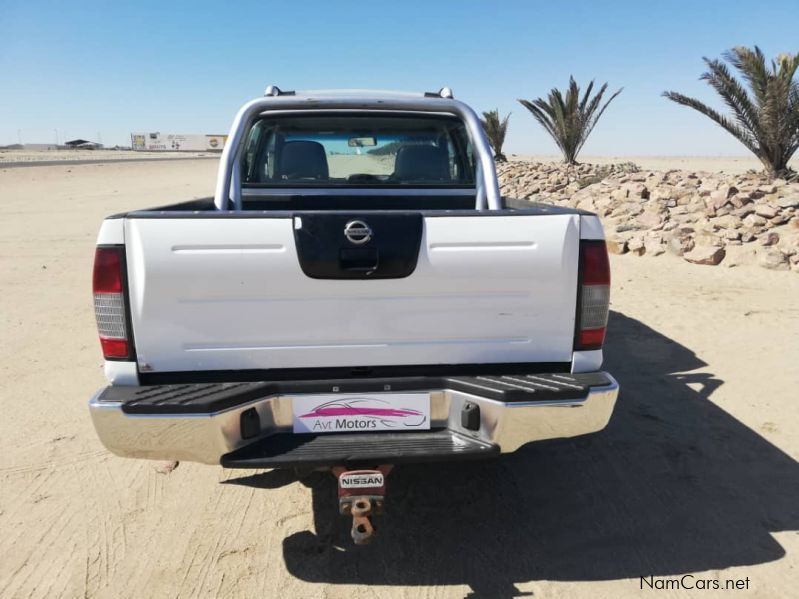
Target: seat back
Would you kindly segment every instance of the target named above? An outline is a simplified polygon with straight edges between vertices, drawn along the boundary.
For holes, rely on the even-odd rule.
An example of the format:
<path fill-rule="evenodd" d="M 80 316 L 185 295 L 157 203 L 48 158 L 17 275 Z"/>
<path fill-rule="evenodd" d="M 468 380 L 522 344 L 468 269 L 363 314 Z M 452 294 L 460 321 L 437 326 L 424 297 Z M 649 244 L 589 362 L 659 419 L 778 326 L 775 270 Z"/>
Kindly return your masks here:
<path fill-rule="evenodd" d="M 448 156 L 446 149 L 430 145 L 406 145 L 401 147 L 397 153 L 394 173 L 394 177 L 401 181 L 447 181 L 451 179 Z"/>
<path fill-rule="evenodd" d="M 324 146 L 319 142 L 303 140 L 285 142 L 281 149 L 279 165 L 279 173 L 281 178 L 292 179 L 312 179 L 323 180 L 329 178 L 329 169 Z"/>

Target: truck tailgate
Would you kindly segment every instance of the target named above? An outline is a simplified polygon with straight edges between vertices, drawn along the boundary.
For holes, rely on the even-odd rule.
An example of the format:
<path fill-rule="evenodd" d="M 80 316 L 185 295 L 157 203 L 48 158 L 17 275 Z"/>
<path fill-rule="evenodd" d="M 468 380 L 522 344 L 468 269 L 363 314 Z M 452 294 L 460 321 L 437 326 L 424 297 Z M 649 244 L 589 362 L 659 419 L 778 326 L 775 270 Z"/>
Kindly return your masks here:
<path fill-rule="evenodd" d="M 144 372 L 160 372 L 397 365 L 502 363 L 509 362 L 570 362 L 573 348 L 579 242 L 579 215 L 571 214 L 474 213 L 467 215 L 397 215 L 421 221 L 419 239 L 408 244 L 399 225 L 407 222 L 376 213 L 363 212 L 323 218 L 318 213 L 244 214 L 235 217 L 194 215 L 127 216 L 125 230 L 131 316 L 139 369 Z M 389 256 L 390 248 L 382 246 L 392 239 L 394 255 L 371 274 L 357 259 L 347 267 L 345 251 L 357 247 L 346 239 L 339 223 L 355 219 L 372 224 L 374 236 L 363 245 Z M 417 256 L 395 256 L 404 246 L 413 247 Z M 341 263 L 331 266 L 325 262 L 328 253 Z M 311 250 L 298 245 L 300 239 L 310 240 Z M 336 225 L 333 232 L 319 229 Z"/>

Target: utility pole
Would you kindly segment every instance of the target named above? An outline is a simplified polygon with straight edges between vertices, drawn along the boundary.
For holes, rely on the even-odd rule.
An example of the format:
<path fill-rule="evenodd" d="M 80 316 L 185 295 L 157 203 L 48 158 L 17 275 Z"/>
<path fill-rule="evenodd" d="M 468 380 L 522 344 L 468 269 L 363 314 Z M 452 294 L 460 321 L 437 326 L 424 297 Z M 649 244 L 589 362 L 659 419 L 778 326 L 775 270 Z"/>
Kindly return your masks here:
<path fill-rule="evenodd" d="M 54 129 L 55 133 L 55 145 L 58 146 L 59 144 L 59 143 L 58 128 Z"/>
<path fill-rule="evenodd" d="M 17 133 L 18 135 L 18 141 L 19 145 L 23 145 L 22 142 L 21 129 L 18 129 Z"/>

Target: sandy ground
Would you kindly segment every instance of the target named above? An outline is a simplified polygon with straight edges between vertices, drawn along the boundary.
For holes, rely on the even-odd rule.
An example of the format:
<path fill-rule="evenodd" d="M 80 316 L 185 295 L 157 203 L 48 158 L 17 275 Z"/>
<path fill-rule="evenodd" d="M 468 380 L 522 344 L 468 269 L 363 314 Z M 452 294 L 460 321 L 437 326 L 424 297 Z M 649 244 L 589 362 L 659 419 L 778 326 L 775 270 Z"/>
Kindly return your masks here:
<path fill-rule="evenodd" d="M 714 171 L 730 173 L 742 173 L 751 169 L 762 170 L 762 164 L 755 158 L 751 156 L 725 156 L 721 157 L 699 156 L 603 156 L 579 155 L 579 162 L 605 164 L 625 162 L 633 162 L 643 169 L 648 170 L 666 170 L 675 169 L 695 171 Z M 509 154 L 508 159 L 513 160 L 527 160 L 547 162 L 560 162 L 563 158 L 559 155 L 521 155 Z M 795 157 L 788 163 L 794 170 L 799 170 L 799 157 Z"/>
<path fill-rule="evenodd" d="M 373 156 L 365 153 L 360 155 L 332 155 L 328 156 L 329 171 L 331 177 L 340 178 L 347 177 L 356 173 L 360 174 L 389 175 L 393 173 L 395 156 Z"/>
<path fill-rule="evenodd" d="M 111 161 L 122 160 L 152 160 L 181 159 L 204 157 L 218 158 L 219 154 L 210 152 L 143 152 L 127 150 L 73 150 L 0 150 L 0 167 L 8 163 L 21 164 L 60 162 L 75 162 L 79 161 L 92 162 L 103 160 Z"/>
<path fill-rule="evenodd" d="M 794 595 L 799 571 L 799 402 L 799 276 L 755 268 L 724 269 L 689 265 L 675 258 L 614 257 L 613 309 L 605 363 L 624 389 L 609 427 L 599 436 L 534 445 L 493 463 L 399 467 L 392 476 L 390 512 L 380 520 L 382 538 L 370 548 L 353 548 L 347 538 L 347 522 L 335 513 L 333 478 L 314 477 L 301 483 L 281 472 L 225 471 L 220 468 L 183 463 L 169 475 L 158 474 L 150 462 L 120 459 L 105 452 L 94 434 L 85 402 L 104 383 L 90 300 L 90 272 L 96 232 L 105 214 L 211 194 L 215 170 L 213 161 L 0 169 L 0 454 L 0 597 L 429 597 L 632 597 L 654 593 L 641 587 L 640 576 L 655 576 L 661 583 L 690 572 L 698 580 L 748 579 L 748 589 L 734 596 L 772 598 Z M 694 590 L 658 594 L 677 597 L 729 597 L 728 593 Z"/>

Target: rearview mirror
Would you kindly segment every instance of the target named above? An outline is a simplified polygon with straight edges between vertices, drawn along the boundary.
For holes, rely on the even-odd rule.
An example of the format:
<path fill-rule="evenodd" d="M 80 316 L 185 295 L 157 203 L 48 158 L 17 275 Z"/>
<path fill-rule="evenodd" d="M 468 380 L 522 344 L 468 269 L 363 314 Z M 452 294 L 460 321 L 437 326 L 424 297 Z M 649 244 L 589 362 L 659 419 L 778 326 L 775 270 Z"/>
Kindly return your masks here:
<path fill-rule="evenodd" d="M 377 142 L 376 137 L 356 137 L 348 139 L 348 147 L 369 147 L 376 146 Z"/>

